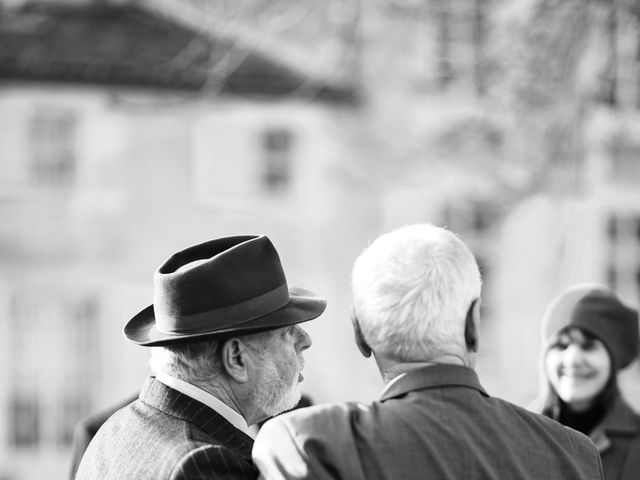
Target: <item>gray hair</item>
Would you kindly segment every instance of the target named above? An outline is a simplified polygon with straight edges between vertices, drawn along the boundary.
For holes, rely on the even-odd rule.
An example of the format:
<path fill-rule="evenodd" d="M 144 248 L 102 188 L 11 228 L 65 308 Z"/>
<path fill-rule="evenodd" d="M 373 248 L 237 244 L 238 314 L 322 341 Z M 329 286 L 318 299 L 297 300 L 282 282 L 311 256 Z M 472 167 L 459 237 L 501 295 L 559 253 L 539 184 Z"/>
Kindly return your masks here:
<path fill-rule="evenodd" d="M 157 374 L 161 373 L 172 376 L 193 384 L 197 384 L 210 381 L 221 372 L 221 350 L 222 342 L 216 339 L 194 343 L 180 344 L 157 347 L 152 347 L 151 351 L 150 368 Z"/>
<path fill-rule="evenodd" d="M 162 373 L 175 377 L 195 385 L 207 384 L 211 382 L 222 373 L 222 346 L 225 340 L 219 339 L 212 339 L 199 342 L 163 346 L 161 347 L 152 347 L 149 363 L 151 370 L 157 374 Z M 263 342 L 274 331 L 268 331 L 259 333 L 244 335 L 240 337 L 247 346 L 261 357 L 264 351 Z"/>
<path fill-rule="evenodd" d="M 352 287 L 355 313 L 366 341 L 376 354 L 403 361 L 424 361 L 435 356 L 448 353 L 464 344 L 464 327 L 467 312 L 473 301 L 481 295 L 481 280 L 478 266 L 473 255 L 462 241 L 450 231 L 428 224 L 418 224 L 404 227 L 381 236 L 372 243 L 356 260 L 352 275 Z"/>

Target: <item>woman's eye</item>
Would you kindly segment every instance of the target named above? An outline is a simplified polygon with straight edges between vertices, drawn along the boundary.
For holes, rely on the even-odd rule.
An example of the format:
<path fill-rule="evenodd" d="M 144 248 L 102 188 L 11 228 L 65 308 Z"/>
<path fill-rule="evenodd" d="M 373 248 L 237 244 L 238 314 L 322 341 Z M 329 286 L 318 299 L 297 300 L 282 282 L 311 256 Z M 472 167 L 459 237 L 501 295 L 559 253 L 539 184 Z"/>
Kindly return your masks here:
<path fill-rule="evenodd" d="M 581 348 L 584 350 L 593 350 L 596 346 L 595 342 L 591 341 L 586 341 L 582 343 Z"/>

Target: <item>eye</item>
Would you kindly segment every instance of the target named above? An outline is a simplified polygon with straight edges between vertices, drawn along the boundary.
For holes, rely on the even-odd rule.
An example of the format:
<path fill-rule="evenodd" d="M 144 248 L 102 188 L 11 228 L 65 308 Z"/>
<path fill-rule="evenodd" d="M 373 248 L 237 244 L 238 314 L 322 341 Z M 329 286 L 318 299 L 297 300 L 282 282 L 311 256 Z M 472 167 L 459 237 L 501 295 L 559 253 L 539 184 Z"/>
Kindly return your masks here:
<path fill-rule="evenodd" d="M 570 343 L 571 342 L 559 341 L 558 341 L 549 348 L 560 351 L 563 351 L 567 349 Z"/>
<path fill-rule="evenodd" d="M 597 347 L 597 345 L 595 341 L 591 340 L 586 340 L 581 344 L 581 348 L 584 350 L 589 350 L 587 351 L 595 350 Z"/>

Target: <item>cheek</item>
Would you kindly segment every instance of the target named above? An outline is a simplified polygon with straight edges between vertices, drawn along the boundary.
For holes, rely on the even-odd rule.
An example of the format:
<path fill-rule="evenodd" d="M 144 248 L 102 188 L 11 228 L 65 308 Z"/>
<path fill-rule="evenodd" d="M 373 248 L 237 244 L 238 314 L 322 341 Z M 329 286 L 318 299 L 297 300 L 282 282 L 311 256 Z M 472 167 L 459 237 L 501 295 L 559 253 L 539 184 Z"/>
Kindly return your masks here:
<path fill-rule="evenodd" d="M 293 375 L 295 371 L 296 373 L 298 368 L 298 363 L 296 358 L 294 357 L 289 357 L 286 363 L 286 371 L 287 371 L 289 375 Z"/>
<path fill-rule="evenodd" d="M 547 379 L 551 381 L 553 384 L 557 383 L 558 377 L 558 368 L 562 360 L 560 352 L 554 351 L 552 350 L 547 353 L 544 360 L 544 368 Z"/>
<path fill-rule="evenodd" d="M 294 348 L 287 348 L 283 353 L 280 371 L 283 378 L 288 380 L 292 378 L 298 379 L 297 378 L 299 371 L 299 361 L 298 356 Z"/>
<path fill-rule="evenodd" d="M 597 357 L 592 359 L 591 363 L 593 367 L 598 373 L 597 382 L 601 384 L 601 388 L 605 386 L 609 378 L 612 373 L 611 371 L 612 367 L 608 354 L 604 353 L 602 355 L 598 355 Z"/>

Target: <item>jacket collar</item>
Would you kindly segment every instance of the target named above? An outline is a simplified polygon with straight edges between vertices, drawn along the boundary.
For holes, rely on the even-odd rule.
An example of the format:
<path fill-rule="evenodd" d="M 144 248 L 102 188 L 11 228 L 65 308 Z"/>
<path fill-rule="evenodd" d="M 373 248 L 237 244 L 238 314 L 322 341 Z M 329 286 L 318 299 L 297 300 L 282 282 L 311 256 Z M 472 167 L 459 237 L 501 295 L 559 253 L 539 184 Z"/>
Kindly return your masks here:
<path fill-rule="evenodd" d="M 601 424 L 604 430 L 608 432 L 632 435 L 638 431 L 638 427 L 635 414 L 623 399 L 619 393 L 615 399 L 612 408 L 605 416 Z"/>
<path fill-rule="evenodd" d="M 638 432 L 639 428 L 638 422 L 635 414 L 622 398 L 619 393 L 615 399 L 612 407 L 597 427 L 588 435 L 601 453 L 608 449 L 611 443 L 609 436 L 633 436 Z"/>
<path fill-rule="evenodd" d="M 148 377 L 140 393 L 139 399 L 157 409 L 190 423 L 230 448 L 239 449 L 250 458 L 253 439 L 236 428 L 221 415 L 211 408 L 200 402 L 160 382 L 153 377 Z"/>
<path fill-rule="evenodd" d="M 485 396 L 489 396 L 480 384 L 478 377 L 475 371 L 468 367 L 458 365 L 442 364 L 438 364 L 411 370 L 402 374 L 391 382 L 383 392 L 380 399 L 381 401 L 400 396 L 412 391 L 433 388 L 452 386 L 458 386 L 471 388 L 476 390 Z"/>

